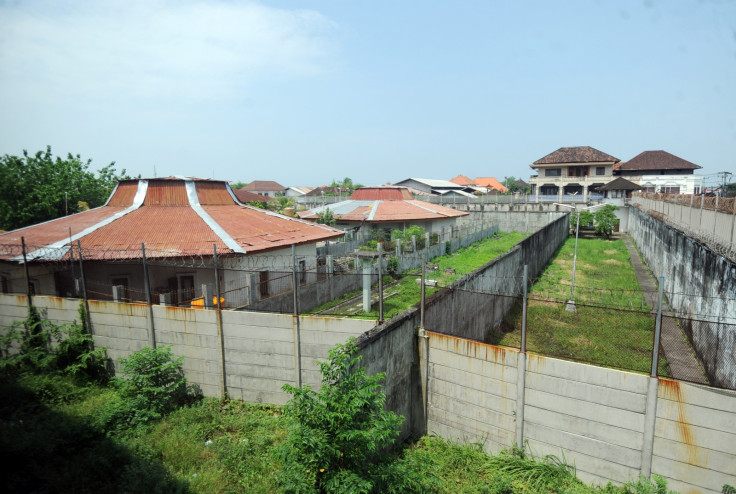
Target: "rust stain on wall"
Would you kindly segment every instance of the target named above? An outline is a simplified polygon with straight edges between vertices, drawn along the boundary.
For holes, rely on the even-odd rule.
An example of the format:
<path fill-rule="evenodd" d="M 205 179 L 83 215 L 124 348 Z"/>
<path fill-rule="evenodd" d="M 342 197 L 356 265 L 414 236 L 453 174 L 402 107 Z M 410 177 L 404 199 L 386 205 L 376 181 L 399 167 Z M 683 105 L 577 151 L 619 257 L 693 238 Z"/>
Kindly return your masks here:
<path fill-rule="evenodd" d="M 441 341 L 446 348 L 451 349 L 455 353 L 502 364 L 505 362 L 506 353 L 510 350 L 506 348 L 447 335 L 436 333 L 429 333 L 432 338 L 436 338 L 438 342 Z"/>
<path fill-rule="evenodd" d="M 27 300 L 26 295 L 16 295 L 17 304 L 19 305 L 23 305 L 27 304 Z"/>
<path fill-rule="evenodd" d="M 546 358 L 542 356 L 530 353 L 528 354 L 529 364 L 529 369 L 534 368 L 535 371 L 540 371 L 546 367 Z"/>
<path fill-rule="evenodd" d="M 704 467 L 700 463 L 698 457 L 699 448 L 694 445 L 693 437 L 693 433 L 686 415 L 684 398 L 680 382 L 662 378 L 659 378 L 659 385 L 663 393 L 663 398 L 674 402 L 677 409 L 677 429 L 679 438 L 683 444 L 685 444 L 687 449 L 688 463 L 694 465 Z"/>

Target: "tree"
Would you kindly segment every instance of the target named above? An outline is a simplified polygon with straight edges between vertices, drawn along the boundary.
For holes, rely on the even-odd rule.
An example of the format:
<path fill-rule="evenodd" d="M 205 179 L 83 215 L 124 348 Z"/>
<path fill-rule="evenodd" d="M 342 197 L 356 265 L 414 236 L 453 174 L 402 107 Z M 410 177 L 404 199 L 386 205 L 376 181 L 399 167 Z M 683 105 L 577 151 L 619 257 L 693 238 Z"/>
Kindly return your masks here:
<path fill-rule="evenodd" d="M 336 181 L 334 178 L 332 182 L 329 186 L 330 190 L 325 192 L 325 195 L 329 195 L 332 196 L 336 195 L 335 190 L 339 191 L 339 195 L 350 195 L 356 189 L 363 187 L 363 185 L 358 183 L 353 183 L 353 179 L 346 177 L 341 181 Z"/>
<path fill-rule="evenodd" d="M 529 187 L 522 187 L 517 184 L 517 179 L 513 176 L 509 176 L 504 178 L 504 179 L 501 183 L 507 188 L 509 193 L 521 192 L 527 194 L 531 191 Z"/>
<path fill-rule="evenodd" d="M 367 493 L 375 490 L 385 472 L 375 464 L 379 450 L 393 444 L 404 418 L 384 408 L 385 396 L 380 387 L 386 373 L 368 376 L 364 367 L 357 366 L 362 357 L 353 355 L 359 350 L 352 339 L 344 345 L 339 344 L 329 351 L 329 360 L 320 363 L 322 385 L 319 392 L 313 390 L 307 385 L 299 388 L 286 384 L 283 390 L 293 396 L 283 408 L 284 414 L 293 420 L 288 437 L 278 451 L 283 467 L 279 480 L 287 492 Z"/>
<path fill-rule="evenodd" d="M 238 182 L 234 182 L 230 183 L 230 185 L 231 189 L 235 190 L 240 189 L 248 185 L 248 182 L 236 181 Z"/>
<path fill-rule="evenodd" d="M 618 207 L 613 205 L 608 204 L 595 212 L 594 217 L 595 229 L 596 233 L 608 239 L 613 232 L 618 220 L 615 215 L 614 211 L 618 209 Z"/>
<path fill-rule="evenodd" d="M 578 216 L 580 216 L 580 227 L 583 228 L 588 226 L 594 222 L 594 215 L 589 211 L 586 210 L 578 212 L 576 211 L 571 214 L 570 221 L 570 228 L 573 234 L 576 232 L 577 226 Z"/>
<path fill-rule="evenodd" d="M 127 177 L 124 169 L 118 175 L 113 162 L 99 170 L 96 175 L 88 170 L 92 160 L 83 161 L 79 155 L 68 154 L 66 159 L 52 156 L 51 147 L 47 146 L 46 151 L 39 151 L 34 155 L 30 155 L 24 150 L 22 156 L 3 155 L 0 160 L 0 229 L 11 230 L 53 219 L 82 211 L 85 207 L 94 208 L 104 204 L 117 181 Z"/>
<path fill-rule="evenodd" d="M 280 214 L 285 214 L 287 208 L 293 208 L 295 204 L 294 199 L 283 195 L 278 195 L 274 198 L 275 200 L 268 203 L 269 208 L 274 210 Z"/>
<path fill-rule="evenodd" d="M 324 210 L 318 213 L 318 217 L 315 223 L 324 224 L 330 226 L 332 226 L 337 222 L 330 208 L 325 208 Z"/>

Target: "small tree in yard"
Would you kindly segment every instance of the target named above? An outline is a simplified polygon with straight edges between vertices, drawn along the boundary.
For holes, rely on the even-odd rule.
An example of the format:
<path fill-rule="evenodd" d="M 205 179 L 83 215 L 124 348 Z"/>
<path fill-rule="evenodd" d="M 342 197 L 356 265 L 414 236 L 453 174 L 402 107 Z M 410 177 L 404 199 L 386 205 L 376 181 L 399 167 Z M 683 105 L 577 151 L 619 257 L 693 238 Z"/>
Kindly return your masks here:
<path fill-rule="evenodd" d="M 617 222 L 618 221 L 615 215 L 614 211 L 618 209 L 618 207 L 609 204 L 602 207 L 602 208 L 595 212 L 594 219 L 596 233 L 608 239 L 613 232 Z"/>
<path fill-rule="evenodd" d="M 322 386 L 319 392 L 312 390 L 308 385 L 301 388 L 286 385 L 282 388 L 293 396 L 284 408 L 284 414 L 293 419 L 288 438 L 278 453 L 284 466 L 279 479 L 286 492 L 313 493 L 319 492 L 360 493 L 375 492 L 390 473 L 376 466 L 378 451 L 392 444 L 398 434 L 403 417 L 384 409 L 385 397 L 380 387 L 386 373 L 368 376 L 365 369 L 356 365 L 362 358 L 355 356 L 357 349 L 352 338 L 346 345 L 338 345 L 329 351 L 328 361 L 320 363 Z"/>

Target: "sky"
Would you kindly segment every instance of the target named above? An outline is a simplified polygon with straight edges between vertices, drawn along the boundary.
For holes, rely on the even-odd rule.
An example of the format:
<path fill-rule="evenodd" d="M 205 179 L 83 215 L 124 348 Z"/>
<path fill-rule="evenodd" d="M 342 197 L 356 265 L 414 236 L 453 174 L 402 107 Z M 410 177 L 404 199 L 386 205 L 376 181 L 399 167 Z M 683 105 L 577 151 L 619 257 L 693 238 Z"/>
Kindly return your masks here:
<path fill-rule="evenodd" d="M 701 166 L 706 185 L 719 182 L 724 171 L 736 174 L 736 1 L 645 0 L 527 1 L 478 0 L 421 2 L 372 0 L 278 1 L 200 0 L 0 0 L 0 155 L 44 150 L 48 144 L 55 155 L 79 154 L 97 170 L 113 161 L 131 176 L 154 177 L 178 175 L 234 181 L 273 180 L 285 186 L 318 186 L 347 177 L 366 186 L 393 183 L 410 178 L 450 179 L 456 176 L 530 178 L 531 163 L 564 146 L 592 146 L 625 162 L 646 150 L 664 150 Z"/>

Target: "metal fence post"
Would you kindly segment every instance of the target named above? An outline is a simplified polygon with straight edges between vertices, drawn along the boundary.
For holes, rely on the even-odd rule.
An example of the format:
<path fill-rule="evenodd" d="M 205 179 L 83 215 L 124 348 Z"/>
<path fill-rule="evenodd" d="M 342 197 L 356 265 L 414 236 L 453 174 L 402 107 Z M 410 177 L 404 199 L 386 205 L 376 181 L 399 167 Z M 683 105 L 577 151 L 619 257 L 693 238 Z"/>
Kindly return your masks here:
<path fill-rule="evenodd" d="M 377 244 L 378 252 L 378 281 L 379 303 L 379 316 L 378 320 L 379 324 L 384 322 L 383 311 L 383 293 L 382 270 L 383 244 L 382 241 Z"/>
<path fill-rule="evenodd" d="M 221 395 L 223 399 L 227 398 L 226 371 L 224 333 L 222 314 L 221 294 L 219 280 L 219 274 L 216 244 L 213 244 L 213 263 L 215 279 L 216 314 L 220 355 L 221 369 Z M 203 294 L 204 297 L 208 296 Z"/>
<path fill-rule="evenodd" d="M 26 247 L 24 237 L 21 237 L 22 251 L 24 263 L 24 267 L 26 284 L 26 288 L 27 304 L 30 311 L 32 308 L 32 294 L 28 264 L 27 259 Z"/>
<path fill-rule="evenodd" d="M 522 353 L 526 352 L 527 321 L 527 297 L 528 275 L 528 265 L 524 265 L 523 274 L 523 298 L 522 317 L 522 321 L 521 344 L 520 349 Z"/>
<path fill-rule="evenodd" d="M 302 386 L 301 359 L 300 328 L 300 319 L 298 309 L 298 297 L 297 292 L 298 288 L 297 271 L 295 244 L 292 244 L 291 248 L 293 283 L 293 332 L 294 346 L 295 368 L 295 380 L 297 388 Z"/>
<path fill-rule="evenodd" d="M 652 359 L 651 377 L 657 377 L 658 373 L 658 359 L 661 329 L 662 308 L 663 300 L 663 292 L 664 276 L 660 276 L 659 281 L 659 287 L 658 306 L 655 324 L 655 330 L 653 346 Z"/>
<path fill-rule="evenodd" d="M 152 348 L 156 348 L 155 329 L 154 317 L 152 305 L 152 299 L 149 276 L 147 266 L 147 261 L 145 247 L 145 243 L 141 243 L 142 255 L 142 259 L 144 280 L 144 284 L 146 295 L 146 301 L 148 306 L 149 330 L 149 343 Z"/>
<path fill-rule="evenodd" d="M 81 241 L 77 239 L 77 243 L 79 255 L 80 277 L 81 278 L 82 292 L 85 307 L 86 317 L 87 321 L 86 321 L 88 332 L 91 334 L 92 327 L 91 322 L 91 316 L 89 306 L 88 295 L 86 287 L 86 282 L 83 263 L 83 257 L 81 245 Z"/>

